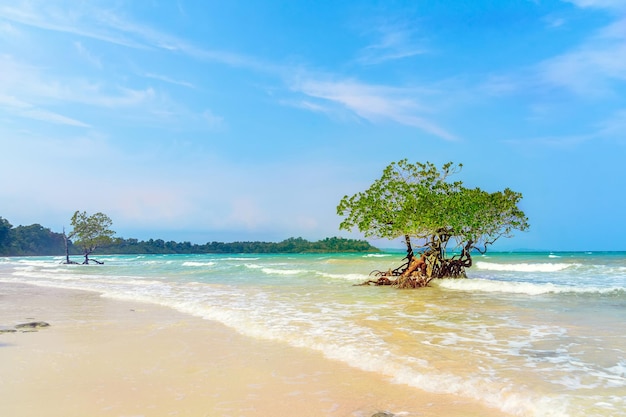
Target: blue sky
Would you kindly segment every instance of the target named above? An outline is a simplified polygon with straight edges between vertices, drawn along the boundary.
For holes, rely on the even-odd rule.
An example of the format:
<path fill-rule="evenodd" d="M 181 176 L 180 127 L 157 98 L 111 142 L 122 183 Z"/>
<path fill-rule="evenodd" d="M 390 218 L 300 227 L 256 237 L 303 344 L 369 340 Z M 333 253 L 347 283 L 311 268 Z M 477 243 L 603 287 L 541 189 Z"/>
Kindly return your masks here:
<path fill-rule="evenodd" d="M 625 250 L 626 219 L 626 2 L 619 0 L 342 1 L 26 1 L 0 2 L 0 214 L 14 225 L 38 223 L 60 232 L 76 209 L 109 214 L 119 236 L 198 242 L 246 240 L 281 240 L 294 235 L 311 240 L 332 236 L 360 237 L 340 232 L 336 206 L 342 196 L 366 189 L 390 162 L 400 160 L 464 163 L 457 179 L 492 192 L 510 187 L 524 195 L 522 207 L 530 219 L 531 230 L 499 243 L 496 249 Z"/>

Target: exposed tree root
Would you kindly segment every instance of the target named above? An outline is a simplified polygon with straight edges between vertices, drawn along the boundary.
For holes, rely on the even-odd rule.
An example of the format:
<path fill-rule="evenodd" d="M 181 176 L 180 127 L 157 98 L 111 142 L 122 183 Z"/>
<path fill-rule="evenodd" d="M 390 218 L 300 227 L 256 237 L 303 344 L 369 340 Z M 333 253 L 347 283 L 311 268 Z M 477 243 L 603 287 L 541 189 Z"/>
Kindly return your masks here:
<path fill-rule="evenodd" d="M 442 278 L 466 278 L 465 268 L 471 266 L 471 259 L 465 251 L 460 257 L 443 258 L 440 251 L 430 248 L 423 253 L 418 257 L 413 255 L 412 250 L 409 251 L 405 262 L 400 267 L 383 272 L 376 270 L 369 274 L 378 278 L 368 280 L 358 285 L 362 286 L 369 285 L 381 286 L 386 285 L 393 286 L 399 288 L 419 288 L 428 286 L 433 279 Z"/>

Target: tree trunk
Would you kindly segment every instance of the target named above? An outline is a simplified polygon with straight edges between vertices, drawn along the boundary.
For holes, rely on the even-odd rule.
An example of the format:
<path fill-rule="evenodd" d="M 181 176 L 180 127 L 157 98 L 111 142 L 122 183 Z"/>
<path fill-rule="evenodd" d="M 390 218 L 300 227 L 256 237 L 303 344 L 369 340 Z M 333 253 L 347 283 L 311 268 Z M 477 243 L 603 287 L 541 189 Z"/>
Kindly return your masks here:
<path fill-rule="evenodd" d="M 63 234 L 65 250 L 66 260 L 66 264 L 70 264 L 69 253 L 68 239 L 64 229 L 63 230 Z"/>
<path fill-rule="evenodd" d="M 427 286 L 432 279 L 445 278 L 466 278 L 465 268 L 472 266 L 472 260 L 470 252 L 474 242 L 470 241 L 465 244 L 460 255 L 456 255 L 451 258 L 446 258 L 446 247 L 452 236 L 443 229 L 433 236 L 425 246 L 426 250 L 418 258 L 414 255 L 409 235 L 405 235 L 405 240 L 407 251 L 406 262 L 397 268 L 386 271 L 372 271 L 371 275 L 375 273 L 377 279 L 366 281 L 359 285 L 391 285 L 401 288 L 415 288 Z"/>
<path fill-rule="evenodd" d="M 407 258 L 406 256 L 409 265 L 414 256 L 414 254 L 411 243 L 410 236 L 407 234 L 405 234 L 404 239 L 405 237 L 405 242 L 407 249 Z"/>
<path fill-rule="evenodd" d="M 63 227 L 63 234 L 65 249 L 65 258 L 66 256 L 65 264 L 77 264 L 77 262 L 71 261 L 69 257 L 69 249 L 68 238 L 65 232 L 65 230 Z"/>

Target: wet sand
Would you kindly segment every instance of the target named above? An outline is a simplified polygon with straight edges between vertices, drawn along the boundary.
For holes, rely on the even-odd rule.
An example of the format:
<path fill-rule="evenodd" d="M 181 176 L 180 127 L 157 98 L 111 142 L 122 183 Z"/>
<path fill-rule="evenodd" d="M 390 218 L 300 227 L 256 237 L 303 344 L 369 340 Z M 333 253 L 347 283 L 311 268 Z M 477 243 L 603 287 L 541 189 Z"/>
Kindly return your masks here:
<path fill-rule="evenodd" d="M 501 412 L 459 397 L 426 393 L 406 386 L 391 383 L 383 376 L 351 368 L 339 362 L 330 360 L 311 350 L 294 348 L 273 342 L 245 337 L 218 323 L 190 316 L 161 306 L 107 299 L 95 293 L 4 283 L 0 282 L 0 328 L 11 328 L 17 324 L 34 321 L 45 321 L 51 326 L 32 332 L 0 333 L 0 417 L 48 416 L 78 417 L 199 416 L 307 416 L 368 417 L 384 411 L 405 416 L 488 417 L 504 416 Z"/>

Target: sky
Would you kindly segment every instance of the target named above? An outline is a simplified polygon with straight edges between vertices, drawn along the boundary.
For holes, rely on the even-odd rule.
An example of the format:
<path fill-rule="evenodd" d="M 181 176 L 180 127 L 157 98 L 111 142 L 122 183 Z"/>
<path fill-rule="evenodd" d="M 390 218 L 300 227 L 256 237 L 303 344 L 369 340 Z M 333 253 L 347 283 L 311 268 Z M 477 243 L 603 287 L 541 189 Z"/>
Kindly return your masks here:
<path fill-rule="evenodd" d="M 250 240 L 279 241 L 293 236 L 313 240 L 334 236 L 361 238 L 360 233 L 340 231 L 336 207 L 342 197 L 367 189 L 389 163 L 406 158 L 412 162 L 463 163 L 463 170 L 453 178 L 491 192 L 510 188 L 524 195 L 520 206 L 529 218 L 530 230 L 499 241 L 494 250 L 626 250 L 626 10 L 625 0 L 490 0 L 334 1 L 94 0 L 0 1 L 0 215 L 16 226 L 38 223 L 60 233 L 76 210 L 107 213 L 119 237 L 204 242 Z M 397 242 L 373 241 L 377 247 L 393 247 Z"/>

